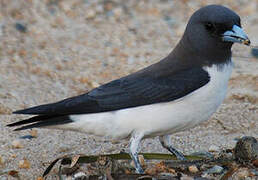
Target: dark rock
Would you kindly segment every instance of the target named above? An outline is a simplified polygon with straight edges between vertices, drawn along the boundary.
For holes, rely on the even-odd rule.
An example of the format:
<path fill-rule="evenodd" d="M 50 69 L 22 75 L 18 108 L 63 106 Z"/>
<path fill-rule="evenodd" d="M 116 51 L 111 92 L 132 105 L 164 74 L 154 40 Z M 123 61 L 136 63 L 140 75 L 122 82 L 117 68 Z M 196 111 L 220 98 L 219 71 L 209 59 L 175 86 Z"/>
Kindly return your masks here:
<path fill-rule="evenodd" d="M 220 166 L 216 165 L 211 168 L 205 171 L 205 173 L 210 174 L 221 174 L 223 172 L 224 168 Z"/>
<path fill-rule="evenodd" d="M 245 136 L 238 140 L 238 141 L 234 149 L 234 150 L 233 154 L 235 159 L 240 162 L 249 162 L 258 158 L 258 143 L 255 137 Z"/>
<path fill-rule="evenodd" d="M 25 25 L 21 23 L 17 22 L 15 25 L 15 27 L 19 32 L 26 33 L 27 32 L 27 28 L 26 25 Z"/>
<path fill-rule="evenodd" d="M 29 135 L 23 135 L 25 136 L 21 136 L 20 139 L 30 139 L 35 138 L 35 136 Z"/>
<path fill-rule="evenodd" d="M 252 48 L 251 53 L 255 58 L 258 58 L 258 48 Z"/>

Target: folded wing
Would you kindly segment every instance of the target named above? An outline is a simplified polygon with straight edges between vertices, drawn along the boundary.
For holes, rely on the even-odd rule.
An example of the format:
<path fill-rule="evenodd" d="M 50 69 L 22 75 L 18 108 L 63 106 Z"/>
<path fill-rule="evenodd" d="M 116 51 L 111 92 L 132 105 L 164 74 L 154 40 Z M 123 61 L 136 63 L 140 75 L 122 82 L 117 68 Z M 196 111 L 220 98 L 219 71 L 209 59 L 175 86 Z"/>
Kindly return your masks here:
<path fill-rule="evenodd" d="M 68 115 L 75 114 L 80 114 L 97 113 L 109 111 L 113 111 L 121 109 L 134 107 L 156 103 L 169 102 L 184 97 L 208 83 L 210 78 L 207 72 L 200 67 L 199 67 L 182 70 L 172 75 L 165 75 L 157 77 L 153 76 L 142 76 L 135 78 L 137 76 L 127 76 L 110 82 L 92 90 L 88 93 L 73 97 L 54 103 L 42 105 L 14 112 L 17 114 L 25 114 L 38 115 L 26 120 L 21 121 L 8 125 L 10 126 L 14 126 L 31 123 L 41 123 L 40 127 L 45 125 L 44 122 L 48 125 L 55 125 L 55 123 L 69 123 L 70 121 Z M 36 128 L 40 126 L 32 126 Z"/>

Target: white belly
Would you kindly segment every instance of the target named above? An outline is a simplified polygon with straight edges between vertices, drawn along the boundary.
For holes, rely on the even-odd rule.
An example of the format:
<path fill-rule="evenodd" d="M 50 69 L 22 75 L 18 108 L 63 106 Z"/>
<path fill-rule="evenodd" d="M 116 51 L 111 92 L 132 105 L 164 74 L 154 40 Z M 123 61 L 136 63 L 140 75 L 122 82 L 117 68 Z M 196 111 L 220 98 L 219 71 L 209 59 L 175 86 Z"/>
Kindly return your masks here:
<path fill-rule="evenodd" d="M 133 132 L 143 132 L 145 138 L 160 135 L 170 134 L 190 128 L 198 124 L 203 121 L 208 120 L 210 117 L 216 110 L 222 102 L 226 94 L 228 81 L 230 77 L 232 69 L 232 63 L 223 65 L 225 66 L 218 68 L 214 65 L 211 67 L 204 68 L 208 71 L 210 78 L 209 83 L 190 94 L 180 99 L 171 102 L 148 105 L 109 112 L 80 115 L 71 115 L 70 118 L 76 122 L 53 127 L 60 129 L 66 129 L 73 130 L 113 139 L 122 139 L 128 137 Z"/>

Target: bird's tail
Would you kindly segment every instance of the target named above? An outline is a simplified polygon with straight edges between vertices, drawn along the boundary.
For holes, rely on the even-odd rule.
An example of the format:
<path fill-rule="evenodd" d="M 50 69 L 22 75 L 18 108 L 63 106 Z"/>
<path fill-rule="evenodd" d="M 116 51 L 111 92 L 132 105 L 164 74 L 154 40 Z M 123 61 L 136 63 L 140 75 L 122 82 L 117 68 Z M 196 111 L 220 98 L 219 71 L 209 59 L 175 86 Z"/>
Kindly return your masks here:
<path fill-rule="evenodd" d="M 13 123 L 7 125 L 7 126 L 11 127 L 18 126 L 22 126 L 13 130 L 17 131 L 27 129 L 36 128 L 48 126 L 52 126 L 64 124 L 73 122 L 67 115 L 63 116 L 44 115 L 38 115 L 40 116 L 35 116 L 28 119 L 23 120 Z M 23 126 L 21 125 L 25 125 Z"/>

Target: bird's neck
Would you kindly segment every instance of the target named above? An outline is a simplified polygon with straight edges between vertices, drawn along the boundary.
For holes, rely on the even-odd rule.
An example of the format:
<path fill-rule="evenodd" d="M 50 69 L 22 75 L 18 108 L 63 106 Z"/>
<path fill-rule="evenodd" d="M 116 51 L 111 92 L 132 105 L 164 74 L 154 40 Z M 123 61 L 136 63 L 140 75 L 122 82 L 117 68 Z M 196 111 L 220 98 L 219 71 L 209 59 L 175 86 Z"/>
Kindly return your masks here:
<path fill-rule="evenodd" d="M 170 54 L 166 57 L 160 61 L 148 67 L 141 70 L 134 74 L 140 74 L 143 76 L 148 76 L 159 77 L 164 76 L 171 75 L 176 72 L 181 70 L 196 67 L 211 66 L 215 64 L 219 66 L 223 66 L 223 65 L 231 62 L 231 46 L 221 50 L 219 49 L 209 52 L 211 53 L 206 53 L 204 48 L 204 50 L 200 52 L 191 46 L 191 43 L 186 39 L 188 38 L 184 37 L 181 40 Z M 154 72 L 156 73 L 151 73 Z"/>
<path fill-rule="evenodd" d="M 187 36 L 183 36 L 183 37 L 171 53 L 169 54 L 168 59 L 175 59 L 186 65 L 193 65 L 195 64 L 203 66 L 210 66 L 214 64 L 221 64 L 228 63 L 231 59 L 232 51 L 231 53 L 231 48 L 232 44 L 225 44 L 225 46 L 221 48 L 217 48 L 215 47 L 211 49 L 210 48 L 205 46 L 199 49 L 195 48 L 191 42 Z"/>

